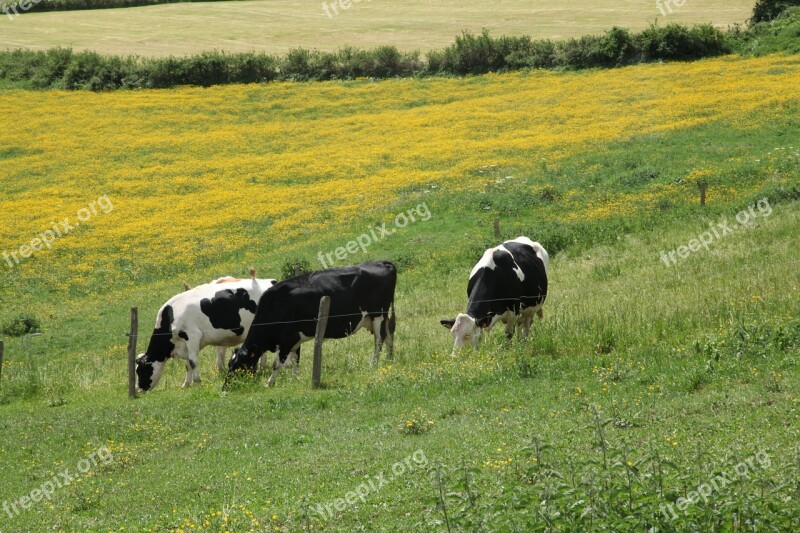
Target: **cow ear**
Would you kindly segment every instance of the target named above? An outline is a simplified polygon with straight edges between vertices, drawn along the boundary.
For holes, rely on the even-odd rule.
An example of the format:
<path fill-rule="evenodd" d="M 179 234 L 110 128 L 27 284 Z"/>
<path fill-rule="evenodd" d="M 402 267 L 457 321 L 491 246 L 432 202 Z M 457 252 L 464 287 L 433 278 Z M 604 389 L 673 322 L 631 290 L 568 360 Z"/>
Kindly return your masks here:
<path fill-rule="evenodd" d="M 140 356 L 136 359 L 136 363 L 139 364 L 146 364 L 146 355 L 144 354 L 140 354 Z"/>
<path fill-rule="evenodd" d="M 476 325 L 481 328 L 484 329 L 488 327 L 490 325 L 492 316 L 490 315 L 487 316 L 482 318 L 476 321 Z"/>
<path fill-rule="evenodd" d="M 447 319 L 445 320 L 440 320 L 441 324 L 448 329 L 452 329 L 455 323 L 455 319 Z"/>

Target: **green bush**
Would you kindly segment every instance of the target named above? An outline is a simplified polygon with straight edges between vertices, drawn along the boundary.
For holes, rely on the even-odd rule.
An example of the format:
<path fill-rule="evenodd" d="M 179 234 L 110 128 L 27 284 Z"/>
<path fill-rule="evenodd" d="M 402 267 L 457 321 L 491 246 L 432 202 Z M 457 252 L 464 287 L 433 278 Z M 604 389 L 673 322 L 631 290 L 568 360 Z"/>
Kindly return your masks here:
<path fill-rule="evenodd" d="M 775 19 L 790 7 L 795 6 L 800 6 L 800 0 L 758 0 L 754 6 L 751 19 L 750 20 L 751 24 L 771 21 Z"/>
<path fill-rule="evenodd" d="M 791 53 L 800 53 L 800 7 L 790 7 L 780 14 L 773 20 L 755 23 L 750 26 L 746 31 L 736 28 L 730 33 L 730 40 L 733 46 L 739 53 L 756 56 L 783 51 Z"/>
<path fill-rule="evenodd" d="M 35 316 L 24 314 L 5 322 L 2 327 L 2 334 L 11 337 L 20 337 L 30 333 L 37 333 L 41 331 L 41 323 Z"/>
<path fill-rule="evenodd" d="M 637 36 L 642 53 L 644 61 L 667 60 L 690 60 L 721 55 L 730 53 L 732 49 L 723 32 L 709 24 L 696 26 L 690 28 L 682 25 L 673 23 L 663 27 L 652 25 Z"/>
<path fill-rule="evenodd" d="M 298 274 L 302 275 L 313 271 L 309 262 L 305 259 L 294 259 L 286 262 L 282 265 L 281 272 L 281 279 L 288 279 L 294 277 Z"/>
<path fill-rule="evenodd" d="M 611 68 L 631 64 L 638 61 L 640 52 L 634 38 L 628 30 L 615 27 L 602 36 L 585 36 L 578 39 L 571 39 L 563 43 L 561 52 L 565 66 L 579 69 L 597 67 Z"/>

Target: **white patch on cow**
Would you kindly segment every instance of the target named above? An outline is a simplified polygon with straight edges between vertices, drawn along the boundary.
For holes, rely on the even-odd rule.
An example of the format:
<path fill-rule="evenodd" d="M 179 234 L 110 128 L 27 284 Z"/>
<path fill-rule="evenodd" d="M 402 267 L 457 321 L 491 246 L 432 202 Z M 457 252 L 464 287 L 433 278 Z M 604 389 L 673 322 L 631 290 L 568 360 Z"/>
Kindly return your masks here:
<path fill-rule="evenodd" d="M 481 268 L 486 268 L 493 271 L 496 267 L 496 264 L 493 257 L 495 252 L 499 251 L 507 253 L 511 258 L 514 265 L 513 269 L 520 281 L 524 281 L 525 277 L 521 269 L 514 260 L 513 256 L 509 250 L 502 245 L 486 250 L 481 258 L 471 271 L 469 277 L 471 280 Z"/>
<path fill-rule="evenodd" d="M 369 316 L 367 311 L 361 310 L 362 318 L 352 331 L 348 335 L 352 335 L 361 329 L 365 329 L 369 332 L 373 332 L 373 318 Z"/>
<path fill-rule="evenodd" d="M 496 249 L 497 248 L 490 248 L 485 251 L 481 258 L 471 271 L 468 279 L 472 279 L 478 271 L 482 268 L 486 268 L 490 270 L 494 270 L 496 266 L 494 262 L 493 255 Z"/>
<path fill-rule="evenodd" d="M 536 254 L 542 261 L 545 267 L 545 272 L 547 273 L 549 265 L 549 256 L 547 252 L 540 243 L 533 241 L 527 237 L 521 236 L 511 241 L 521 244 L 531 246 Z"/>

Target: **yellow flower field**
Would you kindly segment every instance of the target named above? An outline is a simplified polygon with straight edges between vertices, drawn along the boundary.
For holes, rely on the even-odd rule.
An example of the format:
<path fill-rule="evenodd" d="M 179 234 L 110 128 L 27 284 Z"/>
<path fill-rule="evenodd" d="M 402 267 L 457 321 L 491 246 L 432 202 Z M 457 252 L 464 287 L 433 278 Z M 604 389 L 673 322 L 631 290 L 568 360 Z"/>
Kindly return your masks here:
<path fill-rule="evenodd" d="M 51 275 L 77 283 L 89 271 L 103 268 L 112 272 L 132 261 L 144 268 L 211 261 L 222 252 L 245 251 L 253 244 L 242 239 L 248 225 L 270 220 L 270 229 L 256 246 L 290 245 L 299 237 L 380 210 L 410 186 L 435 182 L 448 189 L 478 189 L 475 171 L 488 164 L 521 171 L 536 167 L 544 156 L 549 162 L 580 153 L 584 149 L 648 133 L 677 130 L 724 119 L 748 130 L 759 125 L 735 119 L 758 108 L 780 109 L 781 105 L 800 99 L 800 57 L 773 56 L 746 60 L 733 58 L 575 73 L 531 72 L 458 79 L 441 78 L 319 83 L 291 83 L 106 93 L 10 91 L 0 97 L 2 178 L 0 197 L 0 252 L 16 250 L 65 217 L 72 217 L 103 194 L 113 203 L 113 212 L 96 214 L 68 235 L 14 268 L 23 277 Z M 599 217 L 607 207 L 590 206 Z"/>

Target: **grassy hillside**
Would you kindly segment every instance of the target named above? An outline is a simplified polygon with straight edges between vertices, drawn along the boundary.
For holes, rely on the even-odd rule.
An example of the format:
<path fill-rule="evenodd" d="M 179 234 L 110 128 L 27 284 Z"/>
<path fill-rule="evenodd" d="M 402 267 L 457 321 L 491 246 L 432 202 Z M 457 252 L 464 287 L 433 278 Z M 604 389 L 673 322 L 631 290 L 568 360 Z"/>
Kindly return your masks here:
<path fill-rule="evenodd" d="M 39 13 L 23 13 L 10 20 L 5 16 L 0 35 L 0 49 L 11 48 L 47 49 L 56 46 L 121 55 L 135 54 L 147 56 L 185 55 L 215 49 L 238 52 L 259 51 L 281 54 L 298 47 L 334 50 L 346 45 L 372 48 L 390 43 L 405 51 L 444 48 L 464 29 L 476 33 L 487 27 L 495 35 L 530 35 L 536 38 L 566 38 L 602 32 L 615 25 L 640 31 L 656 19 L 662 24 L 670 22 L 693 23 L 711 22 L 721 27 L 744 22 L 751 14 L 753 0 L 693 0 L 662 14 L 655 4 L 628 0 L 615 3 L 613 7 L 574 1 L 544 0 L 534 5 L 524 0 L 509 0 L 489 3 L 448 0 L 433 3 L 421 0 L 393 4 L 382 0 L 353 2 L 348 9 L 339 8 L 327 15 L 321 2 L 298 2 L 291 0 L 256 0 L 245 2 L 192 3 L 90 11 Z"/>
<path fill-rule="evenodd" d="M 0 199 L 0 252 L 17 250 L 56 223 L 83 215 L 87 221 L 13 268 L 0 262 L 0 326 L 25 313 L 42 321 L 42 337 L 8 338 L 0 394 L 0 502 L 17 501 L 67 467 L 74 473 L 98 449 L 109 457 L 28 510 L 0 513 L 0 529 L 257 531 L 414 529 L 527 531 L 540 529 L 793 530 L 800 526 L 795 504 L 800 468 L 797 428 L 800 334 L 797 263 L 800 178 L 798 58 L 769 56 L 576 73 L 520 73 L 469 78 L 249 86 L 127 93 L 7 92 L 0 106 L 8 125 L 0 133 L 4 176 Z M 182 287 L 256 266 L 262 276 L 278 277 L 286 264 L 315 258 L 423 203 L 431 214 L 340 263 L 387 257 L 399 264 L 397 360 L 368 368 L 372 341 L 364 334 L 326 345 L 322 390 L 310 391 L 310 350 L 304 349 L 299 380 L 284 373 L 273 390 L 246 378 L 222 393 L 210 349 L 202 356 L 202 386 L 181 391 L 183 368 L 171 361 L 159 389 L 130 403 L 125 397 L 124 355 L 129 306 L 137 305 L 146 332 L 159 305 Z M 464 309 L 467 274 L 483 249 L 496 241 L 490 224 L 499 216 L 504 238 L 528 234 L 551 251 L 551 294 L 529 341 L 505 342 L 496 330 L 479 351 L 450 357 L 451 337 L 437 322 Z M 669 267 L 661 257 L 722 223 L 731 226 L 750 205 L 749 221 Z M 369 489 L 362 500 L 335 506 L 364 483 Z M 698 206 L 697 182 L 709 183 L 708 206 Z M 371 489 L 382 473 L 388 484 Z"/>

